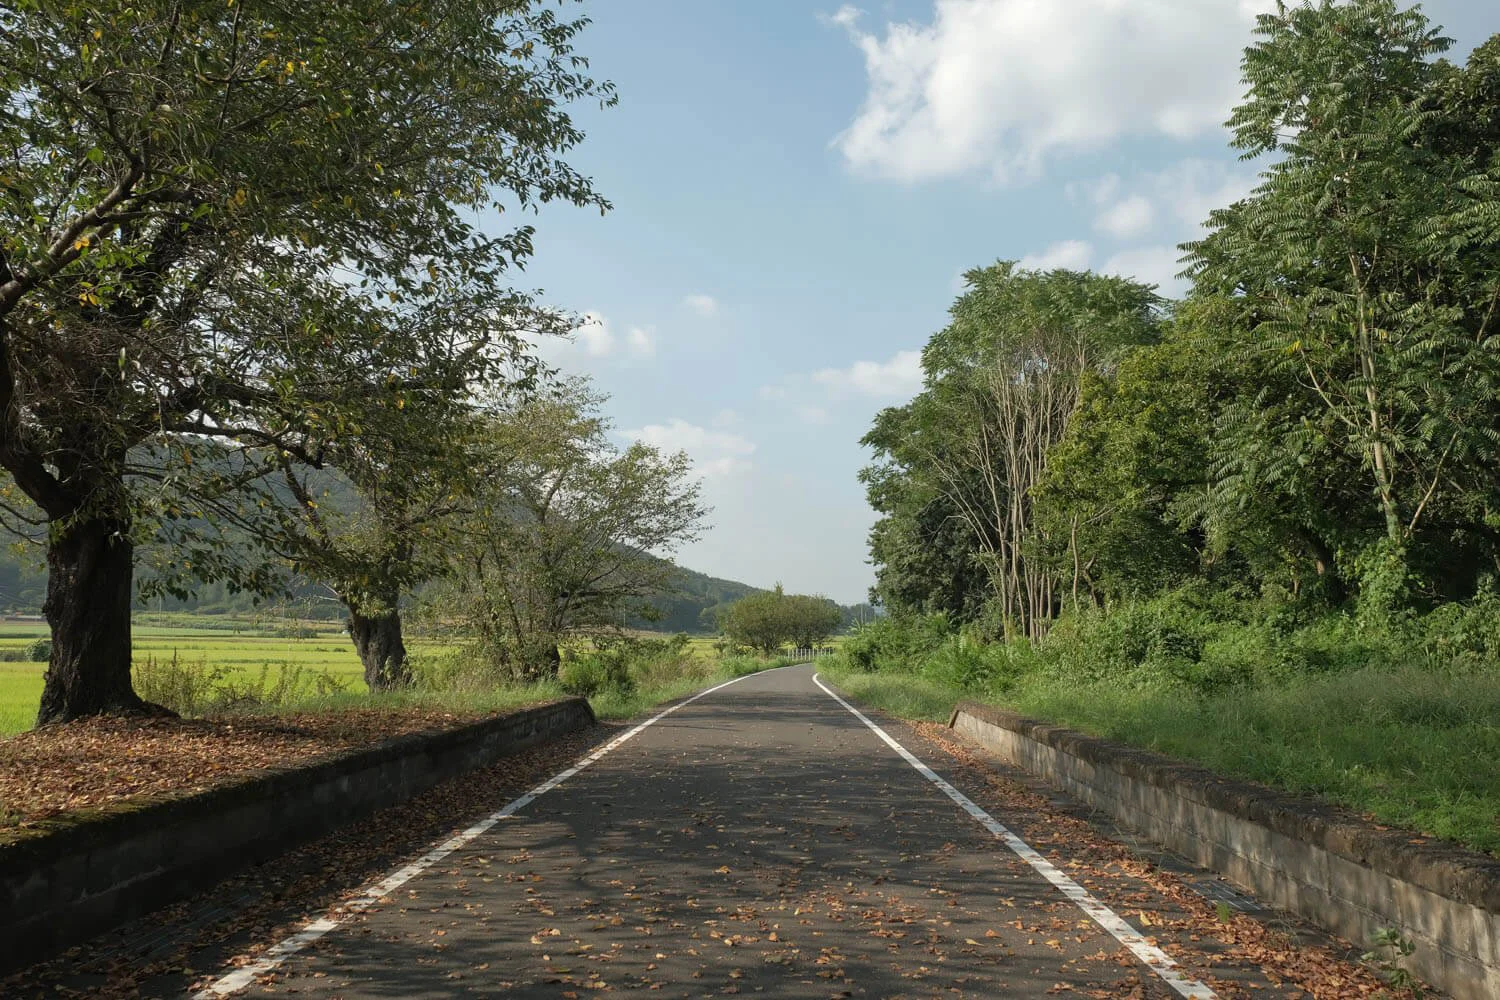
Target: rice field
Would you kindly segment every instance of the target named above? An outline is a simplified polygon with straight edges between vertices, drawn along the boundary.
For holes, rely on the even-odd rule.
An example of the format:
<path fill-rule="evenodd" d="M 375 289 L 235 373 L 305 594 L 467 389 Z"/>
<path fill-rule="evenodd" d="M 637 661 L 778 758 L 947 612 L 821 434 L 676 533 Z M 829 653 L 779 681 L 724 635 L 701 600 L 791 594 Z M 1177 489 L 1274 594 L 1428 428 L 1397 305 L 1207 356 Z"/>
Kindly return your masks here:
<path fill-rule="evenodd" d="M 213 670 L 225 670 L 224 679 L 230 682 L 253 681 L 268 669 L 274 676 L 282 670 L 299 669 L 306 678 L 328 674 L 344 685 L 348 694 L 364 694 L 362 668 L 349 639 L 336 622 L 282 622 L 260 623 L 226 618 L 181 615 L 145 616 L 132 627 L 134 663 L 163 662 L 176 657 L 180 662 Z M 24 731 L 33 725 L 42 689 L 45 664 L 0 661 L 0 737 Z M 0 651 L 23 649 L 49 632 L 43 622 L 0 622 Z M 688 644 L 689 655 L 707 661 L 719 657 L 712 638 L 694 637 Z M 414 655 L 437 653 L 448 647 L 437 641 L 408 638 L 408 647 Z M 293 626 L 315 629 L 316 635 L 297 638 L 276 634 Z"/>
<path fill-rule="evenodd" d="M 273 670 L 288 665 L 313 673 L 328 672 L 353 687 L 362 684 L 362 669 L 348 636 L 329 623 L 317 623 L 318 634 L 305 639 L 274 635 L 275 626 L 266 627 L 246 622 L 238 633 L 217 618 L 205 624 L 137 625 L 133 628 L 134 662 L 141 663 L 150 658 L 160 661 L 176 657 L 183 662 L 230 669 L 230 677 L 252 678 L 269 665 Z M 0 662 L 0 737 L 27 729 L 33 724 L 40 698 L 45 663 Z M 18 650 L 49 634 L 42 623 L 0 623 L 0 650 Z M 415 641 L 412 646 L 419 651 L 424 644 Z"/>

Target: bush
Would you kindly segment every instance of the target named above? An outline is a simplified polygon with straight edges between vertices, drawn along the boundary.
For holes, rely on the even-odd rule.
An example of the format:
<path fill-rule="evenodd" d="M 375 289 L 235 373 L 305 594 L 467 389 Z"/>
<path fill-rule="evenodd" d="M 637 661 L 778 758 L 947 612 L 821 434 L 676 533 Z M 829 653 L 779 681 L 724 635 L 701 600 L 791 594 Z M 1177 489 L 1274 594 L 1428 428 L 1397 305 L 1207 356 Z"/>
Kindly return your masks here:
<path fill-rule="evenodd" d="M 558 678 L 564 690 L 570 694 L 586 697 L 593 697 L 609 690 L 623 694 L 633 689 L 634 682 L 630 674 L 628 653 L 619 649 L 593 651 L 565 659 L 560 668 Z"/>
<path fill-rule="evenodd" d="M 841 647 L 841 653 L 851 666 L 864 672 L 883 671 L 914 671 L 919 669 L 923 660 L 943 645 L 954 632 L 946 615 L 935 615 L 879 618 L 852 630 Z"/>
<path fill-rule="evenodd" d="M 52 641 L 48 638 L 38 638 L 29 644 L 25 649 L 26 658 L 32 662 L 50 662 L 52 651 Z"/>
<path fill-rule="evenodd" d="M 169 659 L 158 660 L 150 656 L 142 663 L 135 664 L 133 670 L 133 684 L 136 691 L 146 701 L 162 705 L 184 716 L 206 714 L 213 704 L 218 685 L 228 677 L 231 668 L 220 666 L 209 667 L 203 659 L 194 663 L 182 660 L 175 651 Z"/>

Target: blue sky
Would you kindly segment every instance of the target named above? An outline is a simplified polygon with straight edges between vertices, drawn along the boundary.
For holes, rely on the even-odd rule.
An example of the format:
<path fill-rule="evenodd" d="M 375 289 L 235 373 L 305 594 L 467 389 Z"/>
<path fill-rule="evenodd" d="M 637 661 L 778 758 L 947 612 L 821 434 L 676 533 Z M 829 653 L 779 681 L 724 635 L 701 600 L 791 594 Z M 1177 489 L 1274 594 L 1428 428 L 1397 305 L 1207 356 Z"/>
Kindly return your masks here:
<path fill-rule="evenodd" d="M 538 218 L 537 256 L 518 283 L 543 290 L 547 301 L 591 317 L 572 343 L 547 345 L 544 356 L 566 371 L 588 373 L 611 398 L 608 410 L 622 436 L 689 451 L 715 511 L 702 539 L 677 553 L 681 564 L 715 575 L 857 602 L 872 581 L 865 536 L 873 520 L 855 474 L 870 459 L 857 442 L 878 409 L 909 399 L 921 382 L 915 353 L 942 324 L 964 270 L 1005 258 L 1131 274 L 1175 292 L 1176 244 L 1192 237 L 1207 210 L 1247 191 L 1254 174 L 1227 146 L 1222 123 L 1239 92 L 1237 63 L 1261 0 L 904 0 L 855 6 L 794 0 L 596 0 L 584 6 L 595 22 L 578 43 L 597 75 L 618 85 L 618 107 L 578 110 L 589 138 L 572 159 L 616 206 L 608 215 L 550 206 Z M 1423 7 L 1455 40 L 1458 59 L 1500 27 L 1500 13 L 1489 0 L 1438 0 Z"/>

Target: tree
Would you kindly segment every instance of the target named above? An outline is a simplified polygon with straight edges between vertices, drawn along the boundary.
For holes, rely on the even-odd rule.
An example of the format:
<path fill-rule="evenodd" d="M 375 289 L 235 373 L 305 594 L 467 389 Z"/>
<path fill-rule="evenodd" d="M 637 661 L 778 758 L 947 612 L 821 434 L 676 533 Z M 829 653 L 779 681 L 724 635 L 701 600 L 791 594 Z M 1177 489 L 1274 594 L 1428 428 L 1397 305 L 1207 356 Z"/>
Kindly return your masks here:
<path fill-rule="evenodd" d="M 738 600 L 725 608 L 719 619 L 720 627 L 728 639 L 736 645 L 757 650 L 767 656 L 775 654 L 791 636 L 785 608 L 787 597 L 779 582 L 773 591 L 757 593 Z"/>
<path fill-rule="evenodd" d="M 1499 110 L 1495 45 L 1478 51 L 1467 71 L 1432 59 L 1449 46 L 1417 9 L 1402 10 L 1391 0 L 1325 1 L 1264 14 L 1242 65 L 1250 93 L 1231 118 L 1235 146 L 1249 156 L 1280 153 L 1251 197 L 1210 216 L 1211 234 L 1191 247 L 1196 298 L 1215 299 L 1264 377 L 1220 421 L 1221 480 L 1246 492 L 1321 481 L 1362 480 L 1369 488 L 1341 513 L 1354 532 L 1345 557 L 1365 596 L 1386 609 L 1404 604 L 1410 575 L 1423 545 L 1447 545 L 1456 529 L 1474 537 L 1488 519 L 1500 446 L 1495 404 L 1500 395 L 1494 328 L 1500 294 L 1500 191 L 1493 142 Z"/>
<path fill-rule="evenodd" d="M 360 431 L 334 440 L 324 458 L 329 470 L 315 469 L 283 459 L 282 477 L 288 495 L 277 538 L 296 572 L 326 583 L 346 606 L 348 631 L 363 666 L 366 683 L 371 691 L 405 687 L 413 682 L 402 629 L 401 605 L 413 587 L 446 573 L 451 563 L 449 552 L 460 536 L 460 517 L 473 509 L 478 491 L 478 417 L 465 406 L 440 394 L 412 393 L 399 406 L 378 404 L 362 422 Z"/>
<path fill-rule="evenodd" d="M 825 597 L 809 595 L 791 595 L 786 600 L 787 633 L 795 648 L 812 648 L 821 644 L 840 629 L 844 622 L 844 615 L 837 603 Z"/>
<path fill-rule="evenodd" d="M 1051 456 L 1045 474 L 1034 489 L 1035 523 L 1043 540 L 1039 554 L 1050 561 L 1072 605 L 1150 594 L 1174 585 L 1198 570 L 1204 544 L 1196 516 L 1197 501 L 1206 487 L 1208 434 L 1213 414 L 1214 360 L 1201 344 L 1173 327 L 1161 344 L 1144 346 L 1125 356 L 1114 371 L 1084 373 L 1078 410 Z"/>
<path fill-rule="evenodd" d="M 511 343 L 516 297 L 502 290 L 502 276 L 532 253 L 530 226 L 489 236 L 471 221 L 488 205 L 506 211 L 553 199 L 607 207 L 561 156 L 582 138 L 563 106 L 577 99 L 613 100 L 571 47 L 584 21 L 563 19 L 539 2 L 434 0 L 419 9 L 364 0 L 298 5 L 22 0 L 0 13 L 0 462 L 49 524 L 47 617 L 55 640 L 38 722 L 146 708 L 130 686 L 130 614 L 134 546 L 191 524 L 207 530 L 177 539 L 186 576 L 266 584 L 265 562 L 227 548 L 210 515 L 216 503 L 250 514 L 234 497 L 280 467 L 284 454 L 315 467 L 373 397 L 441 386 L 460 394 L 496 360 L 492 347 Z"/>
<path fill-rule="evenodd" d="M 528 680 L 555 675 L 560 662 L 560 644 L 569 636 L 612 634 L 670 584 L 677 567 L 659 557 L 696 538 L 708 511 L 701 502 L 701 488 L 684 453 L 666 454 L 638 442 L 619 450 L 610 441 L 610 425 L 598 414 L 603 399 L 580 381 L 571 381 L 552 394 L 509 399 L 496 407 L 483 438 L 482 487 L 460 551 L 454 612 L 507 676 Z"/>
<path fill-rule="evenodd" d="M 808 595 L 787 595 L 779 582 L 774 590 L 750 595 L 726 607 L 719 618 L 721 630 L 735 644 L 755 649 L 768 656 L 773 654 L 789 641 L 799 648 L 811 648 L 835 633 L 843 625 L 843 612 L 836 603 L 825 597 Z"/>
<path fill-rule="evenodd" d="M 932 470 L 931 449 L 942 449 L 941 428 L 932 436 L 922 434 L 919 403 L 882 410 L 860 443 L 873 450 L 877 461 L 859 472 L 869 505 L 880 516 L 870 531 L 869 545 L 877 579 L 870 596 L 892 614 L 943 612 L 956 622 L 968 622 L 979 616 L 989 595 L 988 579 L 971 533 Z"/>
<path fill-rule="evenodd" d="M 1070 271 L 1027 271 L 1005 261 L 967 273 L 968 290 L 952 306 L 950 325 L 931 339 L 922 355 L 927 388 L 908 406 L 905 450 L 968 530 L 973 550 L 987 573 L 1005 632 L 1039 639 L 1057 610 L 1058 576 L 1045 560 L 1034 557 L 1039 539 L 1033 511 L 1033 491 L 1045 475 L 1052 449 L 1062 438 L 1077 407 L 1084 373 L 1112 368 L 1129 348 L 1156 339 L 1159 301 L 1152 288 L 1124 279 Z"/>

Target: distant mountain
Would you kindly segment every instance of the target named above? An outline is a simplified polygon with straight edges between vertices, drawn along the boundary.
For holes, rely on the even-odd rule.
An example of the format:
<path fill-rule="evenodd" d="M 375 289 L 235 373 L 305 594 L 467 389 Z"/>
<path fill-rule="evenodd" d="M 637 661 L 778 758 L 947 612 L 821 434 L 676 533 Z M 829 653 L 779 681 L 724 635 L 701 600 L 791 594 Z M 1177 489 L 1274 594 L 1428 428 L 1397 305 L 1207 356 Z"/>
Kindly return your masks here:
<path fill-rule="evenodd" d="M 628 623 L 632 627 L 646 630 L 668 632 L 707 633 L 716 631 L 714 614 L 718 609 L 762 590 L 743 583 L 713 577 L 686 568 L 676 567 L 672 583 L 673 591 L 658 597 L 649 603 L 659 616 L 652 620 L 638 618 Z"/>
<path fill-rule="evenodd" d="M 741 582 L 719 578 L 676 566 L 671 591 L 649 602 L 656 612 L 651 621 L 642 616 L 627 623 L 640 630 L 702 634 L 715 632 L 715 614 L 720 608 L 763 590 Z M 188 600 L 166 597 L 137 604 L 140 610 L 192 612 L 210 614 L 283 614 L 291 617 L 336 620 L 343 619 L 346 610 L 319 585 L 308 582 L 297 586 L 291 599 L 273 602 L 258 601 L 250 595 L 233 593 L 222 584 L 200 585 Z M 0 548 L 0 613 L 39 614 L 46 590 L 46 573 L 41 550 L 33 546 L 19 553 L 12 547 Z M 843 608 L 847 625 L 874 616 L 867 605 Z"/>

